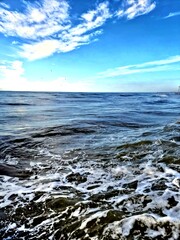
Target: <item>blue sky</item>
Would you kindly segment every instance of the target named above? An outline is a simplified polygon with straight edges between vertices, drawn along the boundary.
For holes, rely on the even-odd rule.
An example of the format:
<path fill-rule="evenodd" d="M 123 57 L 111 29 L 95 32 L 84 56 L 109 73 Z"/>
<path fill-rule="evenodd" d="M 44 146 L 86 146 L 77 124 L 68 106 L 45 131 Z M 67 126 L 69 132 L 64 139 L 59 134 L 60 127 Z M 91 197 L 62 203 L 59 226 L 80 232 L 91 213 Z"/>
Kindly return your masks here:
<path fill-rule="evenodd" d="M 176 91 L 180 83 L 180 0 L 108 0 L 104 1 L 86 0 L 41 0 L 37 1 L 33 0 L 0 0 L 0 89 L 7 90 L 52 91 L 122 92 L 161 91 Z"/>

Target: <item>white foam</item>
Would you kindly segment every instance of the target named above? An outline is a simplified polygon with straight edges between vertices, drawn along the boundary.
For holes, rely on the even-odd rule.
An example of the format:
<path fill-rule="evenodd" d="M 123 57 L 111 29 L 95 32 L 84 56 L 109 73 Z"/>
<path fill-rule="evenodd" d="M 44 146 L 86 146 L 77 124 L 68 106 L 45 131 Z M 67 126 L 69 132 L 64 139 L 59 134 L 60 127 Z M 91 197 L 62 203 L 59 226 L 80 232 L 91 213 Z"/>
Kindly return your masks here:
<path fill-rule="evenodd" d="M 16 223 L 12 223 L 8 225 L 7 231 L 13 229 L 14 229 L 18 226 L 17 225 Z"/>
<path fill-rule="evenodd" d="M 130 235 L 132 229 L 133 229 L 135 221 L 137 220 L 143 223 L 147 228 L 146 232 L 146 236 L 153 237 L 159 237 L 157 236 L 165 237 L 166 235 L 165 229 L 163 224 L 166 223 L 170 222 L 171 225 L 172 223 L 174 227 L 172 230 L 173 238 L 171 239 L 178 239 L 179 235 L 179 234 L 178 230 L 180 226 L 180 222 L 173 222 L 171 218 L 164 217 L 156 219 L 155 217 L 149 214 L 140 214 L 142 215 L 138 215 L 127 218 L 120 221 L 116 221 L 112 223 L 108 224 L 108 225 L 104 230 L 103 235 L 107 235 L 110 231 L 111 236 L 115 239 L 117 239 L 119 235 L 126 236 L 126 237 Z M 154 227 L 152 226 L 157 226 L 158 230 L 154 230 Z M 162 223 L 162 228 L 161 226 Z"/>
<path fill-rule="evenodd" d="M 155 231 L 152 227 L 153 223 L 157 225 L 163 222 L 171 222 L 173 226 L 178 226 L 178 221 L 180 221 L 180 203 L 175 206 L 170 206 L 168 199 L 174 197 L 176 202 L 180 202 L 180 196 L 178 192 L 180 175 L 177 171 L 163 163 L 158 163 L 154 160 L 157 155 L 161 156 L 161 151 L 154 153 L 153 158 L 148 157 L 146 162 L 142 162 L 138 164 L 126 161 L 113 163 L 113 168 L 110 164 L 105 167 L 103 162 L 96 162 L 92 160 L 77 163 L 78 157 L 74 163 L 72 158 L 71 164 L 59 157 L 60 161 L 55 162 L 50 154 L 50 160 L 46 163 L 31 161 L 31 167 L 37 169 L 38 175 L 30 177 L 28 180 L 19 180 L 18 178 L 2 177 L 2 184 L 0 194 L 0 207 L 4 207 L 12 205 L 16 202 L 16 207 L 25 205 L 32 201 L 38 192 L 44 193 L 35 201 L 38 203 L 43 202 L 52 197 L 67 197 L 66 190 L 60 190 L 63 187 L 75 190 L 71 193 L 67 191 L 69 197 L 76 197 L 76 191 L 81 193 L 83 197 L 83 203 L 85 204 L 87 199 L 89 200 L 94 195 L 98 194 L 102 195 L 115 190 L 120 194 L 110 195 L 103 199 L 104 203 L 119 211 L 123 211 L 123 207 L 134 216 L 117 221 L 110 224 L 105 228 L 104 232 L 112 231 L 112 237 L 116 238 L 120 234 L 127 236 L 131 231 L 136 220 L 144 221 L 147 227 L 146 235 L 155 237 L 164 236 L 163 227 Z M 71 212 L 70 217 L 76 217 L 84 219 L 79 228 L 85 230 L 89 221 L 96 219 L 96 221 L 102 217 L 107 215 L 108 210 L 103 211 L 98 207 L 91 208 L 89 207 L 83 209 L 80 206 Z M 72 173 L 86 177 L 85 181 L 68 181 L 67 176 Z M 41 227 L 51 226 L 55 220 L 50 218 L 46 221 L 42 222 Z M 158 183 L 161 180 L 165 181 L 166 190 L 162 190 L 158 189 Z M 146 214 L 138 215 L 140 211 L 152 212 L 151 215 Z M 173 238 L 177 239 L 178 234 L 175 228 Z M 13 194 L 18 194 L 14 201 L 10 198 Z M 30 230 L 38 232 L 39 225 Z M 137 181 L 137 186 L 129 187 L 135 181 Z M 153 213 L 154 209 L 159 209 L 160 213 Z M 147 203 L 143 207 L 143 201 L 147 199 Z M 53 168 L 49 168 L 48 163 L 52 164 Z M 162 211 L 165 217 L 160 216 Z M 153 191 L 153 185 L 157 186 Z"/>
<path fill-rule="evenodd" d="M 131 173 L 128 168 L 127 166 L 118 166 L 116 167 L 111 169 L 112 173 L 115 177 L 123 177 L 124 175 L 131 174 Z"/>
<path fill-rule="evenodd" d="M 179 177 L 175 177 L 172 182 L 173 184 L 179 188 L 180 188 L 180 178 Z"/>
<path fill-rule="evenodd" d="M 108 211 L 106 210 L 107 211 L 98 212 L 94 213 L 94 214 L 87 218 L 85 219 L 87 220 L 82 221 L 81 226 L 80 225 L 79 229 L 85 229 L 88 222 L 92 221 L 93 219 L 97 219 L 98 222 L 98 219 L 104 216 L 105 218 L 107 215 Z"/>

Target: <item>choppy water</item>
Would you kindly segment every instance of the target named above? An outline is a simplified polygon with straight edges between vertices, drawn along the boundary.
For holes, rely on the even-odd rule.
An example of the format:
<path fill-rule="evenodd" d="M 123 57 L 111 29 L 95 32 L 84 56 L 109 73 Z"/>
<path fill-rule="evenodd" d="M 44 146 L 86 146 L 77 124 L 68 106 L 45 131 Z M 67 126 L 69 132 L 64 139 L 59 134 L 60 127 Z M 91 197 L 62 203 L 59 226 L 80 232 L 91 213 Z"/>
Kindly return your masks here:
<path fill-rule="evenodd" d="M 163 94 L 154 93 L 142 94 L 126 94 L 48 93 L 0 92 L 0 239 L 6 240 L 13 239 L 73 239 L 92 240 L 101 239 L 105 240 L 116 239 L 128 240 L 133 239 L 167 239 L 171 240 L 180 238 L 180 120 L 180 96 L 173 93 Z"/>

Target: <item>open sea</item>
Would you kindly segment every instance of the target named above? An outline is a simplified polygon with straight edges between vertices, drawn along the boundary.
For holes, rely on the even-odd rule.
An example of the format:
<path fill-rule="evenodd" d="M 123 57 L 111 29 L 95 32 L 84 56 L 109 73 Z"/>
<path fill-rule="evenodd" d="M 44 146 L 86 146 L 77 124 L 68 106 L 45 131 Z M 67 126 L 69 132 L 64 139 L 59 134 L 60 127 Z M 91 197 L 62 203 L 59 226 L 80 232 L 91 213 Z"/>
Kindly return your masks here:
<path fill-rule="evenodd" d="M 23 92 L 6 92 L 0 91 L 0 240 L 33 240 L 37 239 L 46 240 L 121 240 L 180 239 L 180 95 L 173 93 L 45 93 Z"/>

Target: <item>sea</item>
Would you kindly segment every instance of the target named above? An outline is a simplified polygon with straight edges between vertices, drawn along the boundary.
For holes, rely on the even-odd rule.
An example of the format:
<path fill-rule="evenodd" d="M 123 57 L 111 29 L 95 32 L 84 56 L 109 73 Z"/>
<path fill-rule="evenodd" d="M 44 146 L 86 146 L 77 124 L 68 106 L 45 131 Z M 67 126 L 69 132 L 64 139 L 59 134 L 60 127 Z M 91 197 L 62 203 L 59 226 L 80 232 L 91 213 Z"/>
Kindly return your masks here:
<path fill-rule="evenodd" d="M 70 93 L 26 92 L 10 92 L 0 91 L 0 239 L 5 240 L 37 239 L 44 240 L 124 240 L 180 239 L 180 95 L 173 93 Z"/>

